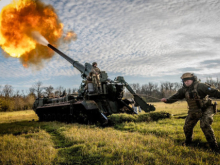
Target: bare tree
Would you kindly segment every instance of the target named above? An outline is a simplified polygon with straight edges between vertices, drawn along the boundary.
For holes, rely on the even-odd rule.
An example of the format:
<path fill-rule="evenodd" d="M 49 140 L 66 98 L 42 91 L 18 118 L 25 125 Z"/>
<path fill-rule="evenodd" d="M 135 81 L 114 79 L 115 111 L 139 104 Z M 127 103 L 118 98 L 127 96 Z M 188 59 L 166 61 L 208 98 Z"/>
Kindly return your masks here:
<path fill-rule="evenodd" d="M 137 93 L 140 93 L 141 89 L 140 84 L 138 83 L 132 83 L 134 84 L 130 84 L 131 88 Z"/>
<path fill-rule="evenodd" d="M 168 83 L 169 91 L 172 91 L 172 89 L 174 85 L 174 84 L 170 82 L 166 82 Z"/>
<path fill-rule="evenodd" d="M 5 85 L 2 91 L 4 96 L 7 98 L 7 97 L 11 97 L 13 94 L 13 89 L 11 85 Z"/>
<path fill-rule="evenodd" d="M 32 87 L 31 91 L 34 91 L 39 99 L 40 96 L 41 97 L 43 89 L 42 84 L 42 83 L 43 82 L 39 81 L 35 83 Z M 29 88 L 29 90 L 30 90 L 30 89 Z"/>
<path fill-rule="evenodd" d="M 158 91 L 158 84 L 156 83 L 154 84 L 153 85 L 153 91 L 156 91 L 154 90 Z"/>
<path fill-rule="evenodd" d="M 213 80 L 212 77 L 208 77 L 210 78 L 206 78 L 206 83 L 210 84 L 211 86 L 217 89 L 220 89 L 220 83 L 217 77 L 217 80 Z"/>
<path fill-rule="evenodd" d="M 19 93 L 21 92 L 18 90 L 17 90 L 14 96 L 17 97 L 21 96 L 20 95 Z"/>
<path fill-rule="evenodd" d="M 21 90 L 21 96 L 25 98 L 25 95 L 24 90 Z"/>
<path fill-rule="evenodd" d="M 178 82 L 174 83 L 173 91 L 174 89 L 174 91 L 178 91 L 182 86 L 182 83 L 176 83 Z"/>
<path fill-rule="evenodd" d="M 165 97 L 164 91 L 165 93 L 165 88 L 162 82 L 160 86 L 160 91 L 162 99 L 164 97 Z"/>
<path fill-rule="evenodd" d="M 35 90 L 32 86 L 30 89 L 29 87 L 29 95 L 35 95 Z"/>
<path fill-rule="evenodd" d="M 148 90 L 149 90 L 148 84 L 143 84 L 141 88 L 141 93 L 144 94 L 148 94 Z"/>
<path fill-rule="evenodd" d="M 47 97 L 48 97 L 52 96 L 50 95 L 54 93 L 53 92 L 54 89 L 51 85 L 48 87 L 43 88 L 45 89 L 45 92 L 44 92 Z"/>
<path fill-rule="evenodd" d="M 68 94 L 71 94 L 72 90 L 71 92 L 71 88 L 68 88 L 67 91 Z"/>
<path fill-rule="evenodd" d="M 60 86 L 56 88 L 55 94 L 56 96 L 60 96 L 62 93 L 64 89 L 62 86 Z"/>
<path fill-rule="evenodd" d="M 152 92 L 154 86 L 152 82 L 150 82 L 148 83 L 149 89 L 149 93 L 151 96 Z"/>

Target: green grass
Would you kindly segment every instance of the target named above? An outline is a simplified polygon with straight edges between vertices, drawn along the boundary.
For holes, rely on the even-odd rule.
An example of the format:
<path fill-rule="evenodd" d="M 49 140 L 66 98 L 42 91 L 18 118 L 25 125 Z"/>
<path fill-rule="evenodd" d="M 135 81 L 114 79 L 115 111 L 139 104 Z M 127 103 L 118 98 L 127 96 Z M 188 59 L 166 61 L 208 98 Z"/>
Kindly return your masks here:
<path fill-rule="evenodd" d="M 125 114 L 119 115 L 113 115 L 112 119 L 115 120 L 114 125 L 103 128 L 95 125 L 68 124 L 57 122 L 38 122 L 37 117 L 33 111 L 27 111 L 0 113 L 0 164 L 130 164 L 216 164 L 220 164 L 220 157 L 211 152 L 204 136 L 200 128 L 198 123 L 194 130 L 194 136 L 193 145 L 189 147 L 182 146 L 181 143 L 184 139 L 183 127 L 184 121 L 183 117 L 187 115 L 187 106 L 185 102 L 178 102 L 170 105 L 162 103 L 155 103 L 157 111 L 149 114 L 142 113 L 138 116 L 133 116 Z M 220 114 L 216 114 L 214 118 L 213 128 L 217 139 L 220 143 Z M 165 111 L 173 114 L 173 117 L 155 121 L 154 120 L 155 113 Z"/>
<path fill-rule="evenodd" d="M 0 123 L 9 123 L 18 121 L 31 120 L 38 120 L 38 118 L 34 111 L 32 110 L 26 110 L 24 111 L 7 112 L 0 112 Z"/>

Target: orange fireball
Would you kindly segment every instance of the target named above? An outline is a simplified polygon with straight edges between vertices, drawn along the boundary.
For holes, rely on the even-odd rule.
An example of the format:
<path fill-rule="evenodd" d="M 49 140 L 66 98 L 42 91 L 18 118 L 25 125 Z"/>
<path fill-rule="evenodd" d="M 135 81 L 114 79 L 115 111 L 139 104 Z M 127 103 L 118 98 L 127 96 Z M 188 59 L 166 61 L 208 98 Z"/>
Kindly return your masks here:
<path fill-rule="evenodd" d="M 64 42 L 70 42 L 71 40 L 75 41 L 77 38 L 76 32 L 75 34 L 73 31 L 68 31 L 70 32 L 67 32 L 65 37 L 63 39 Z"/>
<path fill-rule="evenodd" d="M 51 5 L 46 5 L 38 0 L 39 1 L 29 0 L 20 0 L 18 1 L 14 1 L 10 4 L 4 7 L 1 12 L 0 17 L 0 45 L 3 50 L 12 57 L 16 57 L 20 59 L 24 66 L 28 66 L 32 64 L 37 64 L 41 63 L 43 59 L 48 59 L 52 57 L 54 52 L 49 49 L 49 48 L 42 45 L 37 44 L 35 40 L 33 39 L 32 34 L 33 31 L 37 31 L 47 39 L 50 44 L 57 46 L 59 38 L 62 36 L 63 30 L 63 26 L 60 22 L 56 13 L 54 9 Z"/>

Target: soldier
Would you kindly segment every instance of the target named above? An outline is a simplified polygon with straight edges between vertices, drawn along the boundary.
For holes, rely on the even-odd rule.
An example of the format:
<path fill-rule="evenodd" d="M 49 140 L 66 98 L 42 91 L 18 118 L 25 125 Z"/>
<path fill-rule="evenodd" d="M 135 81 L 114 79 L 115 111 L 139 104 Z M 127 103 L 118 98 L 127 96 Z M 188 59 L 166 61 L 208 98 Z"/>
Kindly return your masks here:
<path fill-rule="evenodd" d="M 100 74 L 100 70 L 97 66 L 97 63 L 95 62 L 93 62 L 92 65 L 93 66 L 92 71 L 94 74 L 99 75 Z"/>
<path fill-rule="evenodd" d="M 213 121 L 213 115 L 217 112 L 216 105 L 217 104 L 212 104 L 212 100 L 207 97 L 211 96 L 210 97 L 220 98 L 220 92 L 217 90 L 212 88 L 210 85 L 198 82 L 196 76 L 192 73 L 184 73 L 181 78 L 183 83 L 183 88 L 179 89 L 177 93 L 167 99 L 162 97 L 161 101 L 167 103 L 173 103 L 184 98 L 185 98 L 188 104 L 188 115 L 186 118 L 184 127 L 183 127 L 186 139 L 183 145 L 188 146 L 192 141 L 193 133 L 193 129 L 197 122 L 200 120 L 200 126 L 210 146 L 210 147 L 214 152 L 219 153 L 220 151 L 212 128 L 211 125 Z"/>
<path fill-rule="evenodd" d="M 98 69 L 97 64 L 98 63 L 94 62 L 92 64 L 93 67 L 91 71 L 92 71 L 94 77 L 95 76 L 96 77 L 96 81 L 98 89 L 98 92 L 100 92 L 100 86 L 101 88 L 100 81 L 100 76 L 99 78 L 100 72 L 101 74 L 99 67 Z"/>

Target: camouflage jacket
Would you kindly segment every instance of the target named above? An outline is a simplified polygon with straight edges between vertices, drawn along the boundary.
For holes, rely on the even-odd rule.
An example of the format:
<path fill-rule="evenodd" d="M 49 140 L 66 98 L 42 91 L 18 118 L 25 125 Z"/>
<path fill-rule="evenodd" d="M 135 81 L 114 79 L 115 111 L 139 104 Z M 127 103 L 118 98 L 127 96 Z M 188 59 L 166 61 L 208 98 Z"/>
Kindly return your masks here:
<path fill-rule="evenodd" d="M 100 69 L 98 67 L 94 67 L 93 66 L 92 71 L 95 75 L 96 73 L 99 74 L 100 74 Z"/>
<path fill-rule="evenodd" d="M 208 94 L 209 96 L 210 97 L 220 98 L 220 91 L 211 87 L 208 85 L 203 83 L 195 82 L 196 83 L 198 83 L 197 87 L 197 91 L 200 98 L 201 99 L 205 98 Z M 168 98 L 166 103 L 173 103 L 177 101 L 185 98 L 185 94 L 188 90 L 188 92 L 193 90 L 194 88 L 194 82 L 190 87 L 184 87 L 184 86 L 180 89 L 177 91 L 177 93 L 172 96 Z"/>

